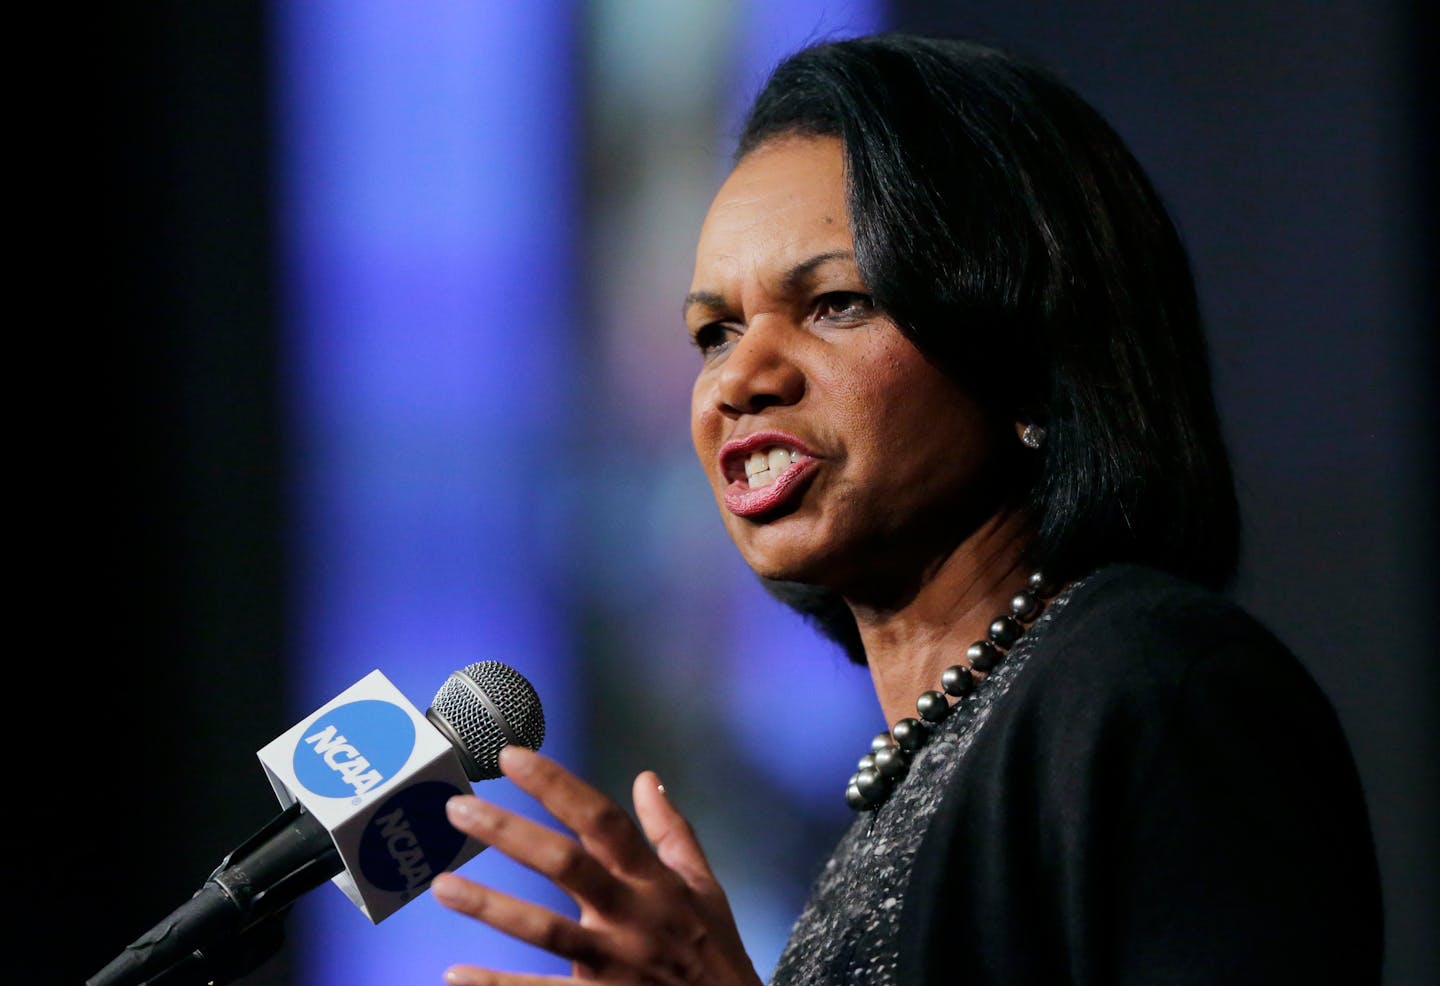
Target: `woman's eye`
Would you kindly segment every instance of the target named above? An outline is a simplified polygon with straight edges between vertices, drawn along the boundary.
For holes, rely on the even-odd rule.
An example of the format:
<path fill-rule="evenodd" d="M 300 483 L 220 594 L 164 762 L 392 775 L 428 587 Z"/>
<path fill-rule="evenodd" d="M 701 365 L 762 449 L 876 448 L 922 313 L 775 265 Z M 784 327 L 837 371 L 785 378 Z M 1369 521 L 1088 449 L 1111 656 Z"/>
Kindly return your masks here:
<path fill-rule="evenodd" d="M 699 328 L 692 333 L 692 342 L 702 355 L 708 356 L 727 343 L 730 338 L 730 334 L 726 326 L 721 323 L 710 323 Z"/>
<path fill-rule="evenodd" d="M 816 301 L 815 315 L 816 319 L 861 318 L 871 316 L 874 308 L 873 299 L 868 295 L 857 292 L 831 292 L 820 296 Z"/>

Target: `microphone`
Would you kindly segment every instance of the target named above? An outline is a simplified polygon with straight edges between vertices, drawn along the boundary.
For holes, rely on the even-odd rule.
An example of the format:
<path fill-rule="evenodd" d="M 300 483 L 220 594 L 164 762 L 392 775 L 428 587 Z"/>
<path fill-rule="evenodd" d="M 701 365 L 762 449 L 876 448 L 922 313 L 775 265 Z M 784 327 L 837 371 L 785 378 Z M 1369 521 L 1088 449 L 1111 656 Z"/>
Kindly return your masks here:
<path fill-rule="evenodd" d="M 437 872 L 459 865 L 486 847 L 450 826 L 443 808 L 451 796 L 468 792 L 470 782 L 501 777 L 498 754 L 509 743 L 539 750 L 546 727 L 536 689 L 518 671 L 498 661 L 481 661 L 450 674 L 423 715 L 376 669 L 259 751 L 257 755 L 284 810 L 225 857 L 193 896 L 88 980 L 86 986 L 178 986 L 182 983 L 218 983 L 255 967 L 281 946 L 278 924 L 299 896 L 329 880 L 376 925 L 426 889 Z"/>

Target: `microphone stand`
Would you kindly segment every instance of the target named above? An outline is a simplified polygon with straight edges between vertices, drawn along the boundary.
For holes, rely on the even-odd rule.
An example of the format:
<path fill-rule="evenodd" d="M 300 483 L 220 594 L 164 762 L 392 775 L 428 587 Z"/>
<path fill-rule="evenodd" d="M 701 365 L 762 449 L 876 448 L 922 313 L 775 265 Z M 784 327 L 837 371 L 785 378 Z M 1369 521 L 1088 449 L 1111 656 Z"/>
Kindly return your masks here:
<path fill-rule="evenodd" d="M 225 857 L 193 897 L 131 945 L 87 982 L 86 986 L 185 986 L 191 983 L 221 984 L 250 971 L 279 949 L 283 941 L 282 918 L 301 894 L 325 882 L 342 869 L 339 854 L 325 829 L 296 801 Z"/>
<path fill-rule="evenodd" d="M 162 973 L 145 981 L 145 986 L 225 986 L 254 971 L 280 951 L 285 941 L 284 922 L 289 908 L 261 919 L 232 939 L 209 948 L 195 950 Z"/>

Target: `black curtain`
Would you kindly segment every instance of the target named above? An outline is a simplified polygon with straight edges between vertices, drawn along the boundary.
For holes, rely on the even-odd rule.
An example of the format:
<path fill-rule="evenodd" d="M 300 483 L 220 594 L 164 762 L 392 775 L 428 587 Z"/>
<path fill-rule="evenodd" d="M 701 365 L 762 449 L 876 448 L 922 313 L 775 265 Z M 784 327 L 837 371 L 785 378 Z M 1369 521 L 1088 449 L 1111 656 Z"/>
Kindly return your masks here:
<path fill-rule="evenodd" d="M 80 674 L 82 745 L 64 775 L 67 820 L 84 824 L 67 909 L 86 918 L 80 946 L 64 949 L 60 982 L 82 982 L 197 889 L 222 856 L 279 810 L 254 753 L 284 728 L 283 466 L 276 383 L 276 293 L 272 251 L 271 132 L 264 4 L 189 4 L 174 2 L 102 6 L 65 32 L 79 42 L 61 61 L 71 79 L 88 78 L 82 107 L 53 123 L 67 150 L 55 193 L 56 304 L 75 334 L 55 343 L 66 386 L 52 387 L 42 434 L 57 483 L 43 506 L 42 592 L 50 652 L 31 657 L 40 673 Z M 249 983 L 283 983 L 288 973 L 283 956 Z"/>

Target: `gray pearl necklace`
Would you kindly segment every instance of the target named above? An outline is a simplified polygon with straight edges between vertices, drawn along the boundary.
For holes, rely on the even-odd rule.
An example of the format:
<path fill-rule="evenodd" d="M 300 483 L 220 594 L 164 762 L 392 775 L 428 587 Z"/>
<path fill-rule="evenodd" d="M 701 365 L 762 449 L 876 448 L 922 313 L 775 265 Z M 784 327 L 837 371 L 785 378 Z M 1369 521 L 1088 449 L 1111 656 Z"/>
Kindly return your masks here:
<path fill-rule="evenodd" d="M 916 703 L 917 716 L 900 719 L 889 731 L 878 734 L 871 742 L 871 751 L 859 760 L 856 772 L 847 780 L 846 801 L 856 811 L 874 811 L 884 803 L 906 774 L 912 757 L 927 741 L 931 732 L 964 698 L 972 693 L 980 680 L 976 674 L 987 674 L 996 667 L 1026 630 L 1039 616 L 1045 604 L 1055 593 L 1055 588 L 1042 571 L 1035 571 L 1027 578 L 1027 588 L 1011 599 L 1011 613 L 999 615 L 989 626 L 986 638 L 971 644 L 966 653 L 967 663 L 952 665 L 942 673 L 940 689 L 922 692 Z"/>

